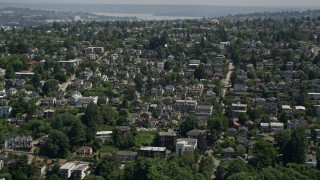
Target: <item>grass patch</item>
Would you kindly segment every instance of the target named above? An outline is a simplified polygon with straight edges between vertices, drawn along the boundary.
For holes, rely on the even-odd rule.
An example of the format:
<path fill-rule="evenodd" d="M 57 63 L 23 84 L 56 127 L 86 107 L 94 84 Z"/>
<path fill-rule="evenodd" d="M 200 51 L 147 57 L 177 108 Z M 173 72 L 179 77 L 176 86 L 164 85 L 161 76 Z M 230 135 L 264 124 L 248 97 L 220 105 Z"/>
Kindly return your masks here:
<path fill-rule="evenodd" d="M 150 146 L 154 145 L 155 140 L 156 136 L 156 132 L 140 132 L 136 135 L 135 140 L 135 147 L 140 148 L 142 146 Z"/>

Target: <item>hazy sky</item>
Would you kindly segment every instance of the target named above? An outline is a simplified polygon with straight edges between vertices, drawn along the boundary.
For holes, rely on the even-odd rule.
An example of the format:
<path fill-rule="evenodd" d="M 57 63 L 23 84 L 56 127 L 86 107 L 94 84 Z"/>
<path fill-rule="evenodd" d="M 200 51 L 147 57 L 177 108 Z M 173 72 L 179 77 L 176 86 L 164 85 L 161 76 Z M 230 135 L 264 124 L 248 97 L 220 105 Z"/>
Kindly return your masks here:
<path fill-rule="evenodd" d="M 25 3 L 32 2 L 32 3 L 36 2 L 45 3 L 88 3 L 86 4 L 92 3 L 115 4 L 181 4 L 179 5 L 186 4 L 190 4 L 195 5 L 193 4 L 202 5 L 220 5 L 247 6 L 320 6 L 320 0 L 0 0 L 0 2 L 8 2 L 17 3 L 15 2 Z"/>

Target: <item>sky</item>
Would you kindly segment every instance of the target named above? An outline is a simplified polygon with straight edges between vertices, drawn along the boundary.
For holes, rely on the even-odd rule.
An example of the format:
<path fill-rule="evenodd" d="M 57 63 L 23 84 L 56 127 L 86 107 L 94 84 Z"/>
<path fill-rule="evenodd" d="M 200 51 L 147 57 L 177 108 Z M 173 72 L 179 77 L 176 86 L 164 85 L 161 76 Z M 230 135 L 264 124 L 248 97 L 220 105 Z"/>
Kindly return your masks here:
<path fill-rule="evenodd" d="M 271 6 L 275 7 L 280 6 L 290 6 L 288 7 L 296 6 L 320 6 L 320 0 L 0 0 L 0 2 L 21 3 L 42 3 L 40 4 L 49 3 L 74 3 L 93 4 L 91 3 L 98 4 L 102 4 L 100 3 L 107 4 L 168 4 L 191 5 L 211 5 L 234 6 Z"/>

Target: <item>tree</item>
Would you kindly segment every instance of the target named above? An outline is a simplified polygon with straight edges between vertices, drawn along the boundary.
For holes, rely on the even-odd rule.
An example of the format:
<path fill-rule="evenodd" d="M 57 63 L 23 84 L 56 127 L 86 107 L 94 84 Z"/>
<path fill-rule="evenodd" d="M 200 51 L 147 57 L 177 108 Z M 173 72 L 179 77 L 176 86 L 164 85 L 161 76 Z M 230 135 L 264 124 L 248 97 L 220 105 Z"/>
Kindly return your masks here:
<path fill-rule="evenodd" d="M 100 117 L 99 107 L 95 104 L 92 102 L 88 104 L 85 110 L 85 112 L 81 119 L 83 124 L 85 124 L 87 127 L 86 131 L 87 137 L 87 141 L 90 141 L 94 139 L 96 131 L 97 131 L 97 126 L 102 124 L 102 120 Z"/>
<path fill-rule="evenodd" d="M 275 149 L 272 144 L 264 140 L 258 140 L 254 146 L 253 156 L 257 159 L 257 164 L 258 168 L 259 168 L 271 165 L 274 161 L 277 155 L 277 153 Z"/>
<path fill-rule="evenodd" d="M 198 127 L 198 125 L 196 117 L 192 115 L 191 115 L 187 117 L 185 121 L 181 123 L 180 128 L 180 132 L 182 136 L 186 136 L 187 132 L 189 132 L 189 131 L 194 129 Z"/>
<path fill-rule="evenodd" d="M 11 65 L 8 65 L 6 69 L 5 76 L 6 79 L 14 79 L 15 78 L 15 74 L 14 70 Z"/>
<path fill-rule="evenodd" d="M 69 147 L 70 147 L 69 143 L 69 139 L 67 135 L 62 132 L 57 130 L 53 130 L 49 135 L 48 137 L 46 149 L 46 153 L 48 157 L 53 158 L 65 158 L 68 156 L 69 152 Z"/>
<path fill-rule="evenodd" d="M 43 92 L 47 95 L 51 94 L 50 93 L 58 91 L 59 87 L 58 84 L 60 83 L 56 80 L 53 79 L 46 81 L 43 86 Z"/>
<path fill-rule="evenodd" d="M 76 120 L 71 127 L 71 128 L 68 135 L 70 139 L 70 144 L 73 146 L 81 146 L 86 142 L 86 138 L 85 129 L 81 122 L 82 121 Z"/>
<path fill-rule="evenodd" d="M 120 175 L 119 168 L 119 163 L 115 156 L 109 156 L 104 158 L 98 162 L 94 172 L 95 175 L 102 176 L 105 178 L 103 179 L 118 179 Z"/>
<path fill-rule="evenodd" d="M 290 148 L 292 151 L 291 155 L 292 157 L 291 162 L 297 163 L 300 164 L 305 163 L 306 155 L 308 148 L 308 142 L 307 137 L 303 128 L 294 128 L 292 132 Z"/>
<path fill-rule="evenodd" d="M 202 79 L 204 79 L 206 77 L 205 72 L 205 67 L 202 65 L 199 66 L 199 67 L 195 69 L 194 73 L 194 77 L 199 80 Z"/>

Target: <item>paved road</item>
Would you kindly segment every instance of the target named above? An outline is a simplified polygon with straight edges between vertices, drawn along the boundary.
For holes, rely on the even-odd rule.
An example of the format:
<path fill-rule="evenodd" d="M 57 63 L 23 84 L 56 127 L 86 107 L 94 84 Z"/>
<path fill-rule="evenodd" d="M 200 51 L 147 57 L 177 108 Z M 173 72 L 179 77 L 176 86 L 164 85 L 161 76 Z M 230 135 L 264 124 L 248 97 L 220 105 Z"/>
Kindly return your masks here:
<path fill-rule="evenodd" d="M 67 87 L 69 86 L 67 85 L 70 85 L 75 78 L 75 75 L 74 74 L 72 75 L 71 76 L 65 83 L 59 85 L 59 91 L 61 91 L 65 92 Z"/>
<path fill-rule="evenodd" d="M 224 98 L 227 90 L 228 89 L 224 87 L 227 86 L 230 84 L 231 79 L 231 75 L 234 69 L 233 62 L 229 62 L 227 76 L 226 74 L 226 78 L 223 79 L 222 82 L 223 89 L 222 98 Z"/>

